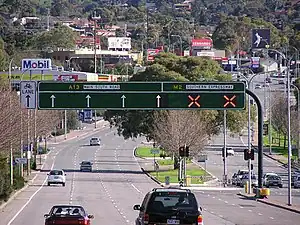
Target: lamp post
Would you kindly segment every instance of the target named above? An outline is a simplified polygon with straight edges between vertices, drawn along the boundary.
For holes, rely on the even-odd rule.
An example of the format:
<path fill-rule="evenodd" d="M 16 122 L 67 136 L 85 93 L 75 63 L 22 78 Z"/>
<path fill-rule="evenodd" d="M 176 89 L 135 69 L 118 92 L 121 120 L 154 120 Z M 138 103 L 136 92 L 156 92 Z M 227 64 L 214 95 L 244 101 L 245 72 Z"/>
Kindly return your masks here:
<path fill-rule="evenodd" d="M 173 37 L 178 37 L 180 40 L 180 56 L 182 56 L 183 44 L 182 39 L 180 35 L 170 35 Z"/>
<path fill-rule="evenodd" d="M 10 140 L 10 185 L 13 186 L 13 180 L 14 176 L 13 171 L 13 153 L 12 140 Z M 9 66 L 9 107 L 11 111 L 11 91 L 12 93 L 11 82 L 12 73 L 11 69 L 13 61 L 13 57 L 10 61 Z M 11 125 L 10 130 L 11 128 L 11 134 L 9 135 L 12 135 L 12 129 L 13 131 L 12 122 L 12 115 L 10 115 L 10 121 Z"/>
<path fill-rule="evenodd" d="M 71 66 L 71 60 L 73 59 L 77 59 L 80 57 L 70 57 L 70 59 L 68 60 L 66 60 L 68 64 L 68 69 L 70 72 Z"/>
<path fill-rule="evenodd" d="M 251 151 L 251 107 L 250 96 L 248 96 L 248 125 L 247 123 L 248 129 L 248 151 Z M 251 90 L 251 83 L 255 77 L 261 74 L 262 73 L 254 74 L 254 73 L 251 69 L 247 69 L 252 72 L 252 76 L 248 79 L 243 74 L 239 74 L 245 79 L 248 89 Z M 249 183 L 251 186 L 251 159 L 248 160 L 249 178 Z M 251 188 L 248 189 L 248 194 L 251 194 Z"/>

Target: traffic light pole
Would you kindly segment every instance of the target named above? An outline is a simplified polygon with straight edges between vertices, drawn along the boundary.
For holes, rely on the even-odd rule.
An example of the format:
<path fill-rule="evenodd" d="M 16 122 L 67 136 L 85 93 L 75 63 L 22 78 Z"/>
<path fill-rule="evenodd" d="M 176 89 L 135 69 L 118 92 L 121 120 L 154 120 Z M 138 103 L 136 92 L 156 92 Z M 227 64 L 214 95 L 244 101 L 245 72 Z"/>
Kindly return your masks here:
<path fill-rule="evenodd" d="M 251 91 L 248 89 L 246 89 L 246 94 L 247 94 L 253 98 L 256 103 L 257 107 L 258 115 L 258 132 L 257 130 L 258 136 L 258 188 L 262 188 L 263 167 L 263 109 L 260 101 L 257 95 L 256 95 Z"/>
<path fill-rule="evenodd" d="M 223 126 L 224 140 L 224 147 L 223 152 L 224 150 L 223 159 L 224 165 L 224 169 L 223 184 L 225 188 L 227 185 L 227 119 L 226 114 L 227 116 L 227 112 L 228 111 L 224 110 L 224 118 L 223 122 L 224 122 Z"/>

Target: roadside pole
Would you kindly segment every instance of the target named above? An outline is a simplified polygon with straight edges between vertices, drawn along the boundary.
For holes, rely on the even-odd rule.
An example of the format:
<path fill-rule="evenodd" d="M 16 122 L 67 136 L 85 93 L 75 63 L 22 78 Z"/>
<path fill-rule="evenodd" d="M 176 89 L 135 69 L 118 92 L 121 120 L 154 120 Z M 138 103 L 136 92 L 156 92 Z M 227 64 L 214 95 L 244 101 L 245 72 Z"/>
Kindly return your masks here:
<path fill-rule="evenodd" d="M 224 165 L 224 169 L 223 182 L 225 188 L 227 185 L 227 119 L 226 114 L 227 116 L 227 112 L 228 111 L 224 110 L 223 130 L 224 136 L 224 151 L 223 149 L 224 155 L 223 159 Z"/>
<path fill-rule="evenodd" d="M 248 96 L 248 151 L 251 152 L 251 109 L 250 96 Z M 249 179 L 249 183 L 248 194 L 251 194 L 252 190 L 251 192 L 252 184 L 252 179 L 251 181 L 252 177 L 250 176 L 252 176 L 251 159 L 250 157 L 248 160 L 248 165 L 249 175 L 248 173 Z M 249 81 L 248 83 L 248 88 L 250 88 Z"/>
<path fill-rule="evenodd" d="M 64 110 L 64 140 L 68 139 L 67 138 L 67 110 Z"/>

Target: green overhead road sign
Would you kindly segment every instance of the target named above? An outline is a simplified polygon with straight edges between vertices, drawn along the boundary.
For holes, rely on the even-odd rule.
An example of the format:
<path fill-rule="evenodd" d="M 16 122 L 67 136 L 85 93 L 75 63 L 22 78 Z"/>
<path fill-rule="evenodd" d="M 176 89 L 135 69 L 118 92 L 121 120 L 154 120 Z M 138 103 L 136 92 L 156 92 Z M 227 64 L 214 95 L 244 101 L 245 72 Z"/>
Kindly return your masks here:
<path fill-rule="evenodd" d="M 152 110 L 175 109 L 213 109 L 217 110 L 234 109 L 244 109 L 245 105 L 245 84 L 242 82 L 175 82 L 103 82 L 45 82 L 41 81 L 38 86 L 38 105 L 39 109 L 99 109 L 122 110 Z"/>

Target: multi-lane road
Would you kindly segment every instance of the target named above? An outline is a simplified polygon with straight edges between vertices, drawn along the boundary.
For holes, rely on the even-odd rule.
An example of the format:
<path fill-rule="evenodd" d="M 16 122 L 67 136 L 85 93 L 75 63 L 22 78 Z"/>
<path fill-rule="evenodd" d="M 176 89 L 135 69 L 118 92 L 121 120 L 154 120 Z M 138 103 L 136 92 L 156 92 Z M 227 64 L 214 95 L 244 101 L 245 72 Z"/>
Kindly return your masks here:
<path fill-rule="evenodd" d="M 271 194 L 270 199 L 278 201 L 283 203 L 283 204 L 287 203 L 287 194 L 288 196 L 287 187 L 287 169 L 281 164 L 276 161 L 264 156 L 263 159 L 263 163 L 264 173 L 269 172 L 273 172 L 278 174 L 282 176 L 284 183 L 284 187 L 282 188 L 271 187 Z M 247 137 L 243 136 L 234 138 L 228 137 L 229 146 L 232 146 L 235 151 L 235 155 L 227 157 L 227 173 L 229 178 L 240 169 L 247 169 L 248 167 L 247 161 L 244 160 L 243 156 L 243 150 L 247 147 L 240 147 L 247 143 Z M 222 155 L 221 146 L 223 142 L 223 138 L 220 134 L 220 136 L 216 137 L 209 147 L 206 148 L 206 153 L 208 156 L 208 160 L 206 163 L 206 167 L 208 171 L 221 180 L 223 176 L 223 160 Z M 300 189 L 292 189 L 293 205 L 300 207 Z M 257 168 L 257 154 L 255 154 L 255 159 L 253 162 L 255 172 L 258 173 Z"/>
<path fill-rule="evenodd" d="M 79 204 L 84 206 L 88 212 L 96 216 L 92 224 L 110 224 L 114 225 L 129 224 L 133 224 L 138 213 L 132 209 L 133 205 L 141 203 L 144 196 L 151 189 L 159 186 L 141 172 L 140 168 L 133 154 L 133 149 L 141 143 L 141 139 L 131 140 L 125 140 L 121 137 L 115 135 L 115 131 L 108 128 L 103 129 L 87 136 L 64 142 L 64 143 L 56 145 L 47 158 L 42 171 L 37 176 L 33 184 L 20 194 L 3 209 L 0 213 L 0 225 L 22 225 L 26 224 L 37 225 L 43 224 L 44 220 L 43 215 L 48 212 L 53 205 L 58 204 Z M 200 191 L 195 191 L 197 199 L 204 211 L 205 224 L 223 225 L 225 224 L 229 225 L 238 224 L 242 225 L 251 224 L 293 224 L 300 219 L 300 215 L 252 201 L 246 200 L 236 196 L 236 191 L 224 190 L 214 190 Z M 63 168 L 67 173 L 67 183 L 65 187 L 57 186 L 45 186 L 45 180 L 47 172 L 53 168 Z M 92 173 L 79 171 L 79 163 L 83 160 L 92 160 L 94 163 L 94 170 Z M 89 140 L 91 136 L 100 136 L 102 140 L 102 146 L 88 146 Z"/>

